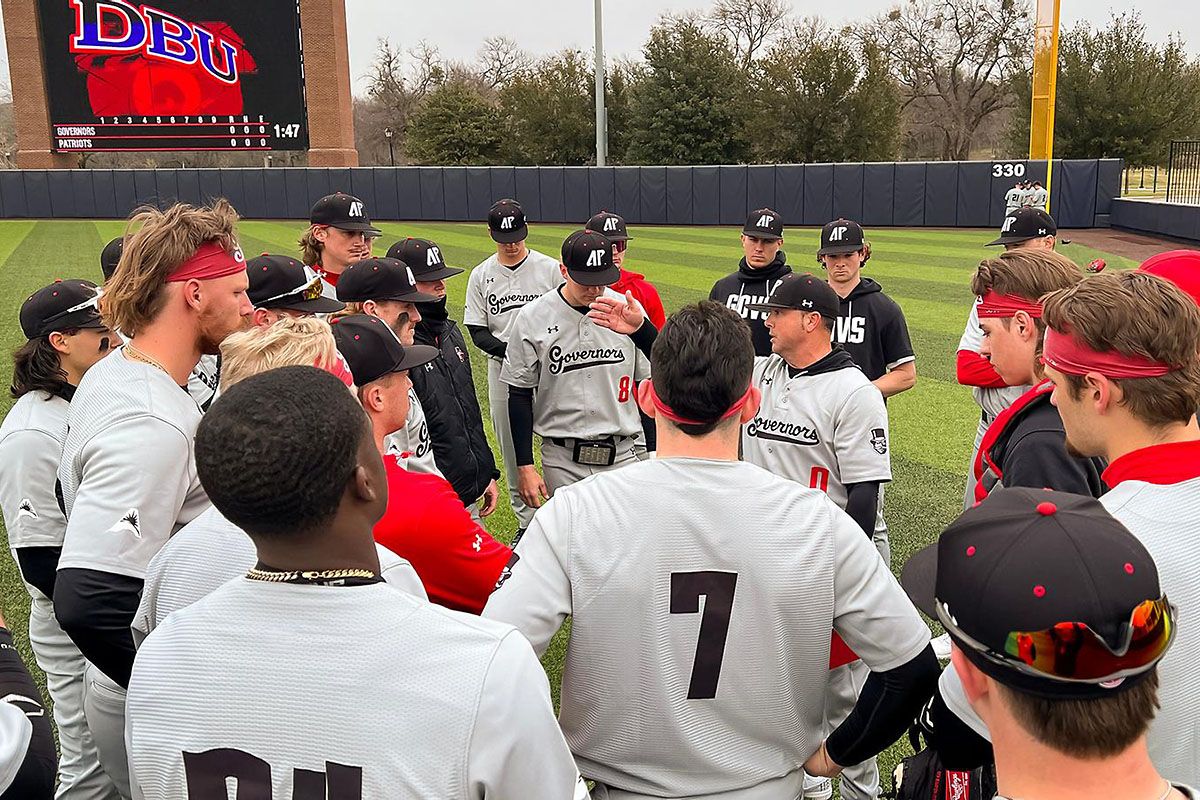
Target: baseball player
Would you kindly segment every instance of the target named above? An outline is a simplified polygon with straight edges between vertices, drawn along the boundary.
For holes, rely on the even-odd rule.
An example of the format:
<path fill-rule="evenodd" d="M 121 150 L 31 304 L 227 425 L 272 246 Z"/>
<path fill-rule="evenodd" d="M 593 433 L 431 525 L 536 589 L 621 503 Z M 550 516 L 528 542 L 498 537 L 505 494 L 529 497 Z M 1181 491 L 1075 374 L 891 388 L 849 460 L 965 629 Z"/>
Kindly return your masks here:
<path fill-rule="evenodd" d="M 473 341 L 488 357 L 488 398 L 495 436 L 502 457 L 511 505 L 521 531 L 527 528 L 535 509 L 523 503 L 519 490 L 517 462 L 509 422 L 508 387 L 500 378 L 511 326 L 517 314 L 526 304 L 559 286 L 562 282 L 557 260 L 527 247 L 528 226 L 524 212 L 517 201 L 505 198 L 493 205 L 488 214 L 488 232 L 496 244 L 497 252 L 476 266 L 469 276 L 463 321 Z"/>
<path fill-rule="evenodd" d="M 245 533 L 210 506 L 205 512 L 179 530 L 150 561 L 138 610 L 132 625 L 135 640 L 139 643 L 170 614 L 195 602 L 254 566 L 256 555 L 253 544 Z M 328 323 L 318 319 L 286 317 L 267 327 L 260 326 L 230 335 L 222 344 L 223 373 L 221 391 L 226 392 L 240 381 L 268 370 L 286 366 L 316 366 L 338 376 L 352 388 L 352 379 L 337 351 Z M 408 562 L 381 546 L 377 546 L 381 567 L 380 576 L 391 585 L 422 598 L 427 598 L 419 577 Z"/>
<path fill-rule="evenodd" d="M 336 299 L 336 290 L 341 274 L 350 264 L 370 257 L 373 242 L 382 232 L 372 225 L 363 202 L 356 197 L 340 192 L 320 198 L 310 210 L 310 225 L 298 242 L 305 265 L 311 266 L 324 282 L 324 295 Z"/>
<path fill-rule="evenodd" d="M 954 638 L 952 659 L 970 703 L 996 738 L 997 797 L 1058 798 L 1089 796 L 1175 800 L 1197 796 L 1194 790 L 1169 783 L 1184 780 L 1150 759 L 1147 730 L 1157 727 L 1159 672 L 1156 666 L 1177 638 L 1175 598 L 1147 549 L 1094 499 L 1038 489 L 1018 489 L 998 493 L 962 515 L 932 546 L 914 556 L 906 567 L 903 582 L 920 607 L 938 619 Z M 1194 707 L 1179 744 L 1194 749 Z M 967 796 L 960 784 L 956 796 Z"/>
<path fill-rule="evenodd" d="M 510 548 L 499 542 L 473 520 L 449 483 L 443 477 L 404 470 L 396 457 L 388 453 L 387 432 L 407 415 L 407 405 L 411 392 L 410 372 L 439 357 L 437 348 L 422 345 L 402 346 L 382 320 L 364 315 L 337 318 L 333 325 L 335 342 L 356 378 L 360 400 L 370 422 L 374 440 L 384 458 L 388 487 L 388 510 L 374 527 L 376 541 L 410 562 L 419 574 L 431 601 L 452 609 L 479 614 L 511 554 Z"/>
<path fill-rule="evenodd" d="M 417 304 L 437 300 L 434 295 L 418 291 L 412 270 L 402 262 L 389 257 L 368 259 L 353 264 L 344 272 L 337 288 L 338 299 L 349 304 L 347 312 L 357 311 L 384 320 L 404 345 L 413 345 L 416 325 L 422 320 Z M 420 399 L 410 387 L 408 418 L 404 425 L 389 432 L 388 453 L 397 456 L 405 469 L 442 476 L 437 464 L 428 424 Z"/>
<path fill-rule="evenodd" d="M 1039 208 L 1046 210 L 1048 203 L 1048 192 L 1039 181 L 1034 181 L 1031 188 L 1029 204 L 1035 208 Z"/>
<path fill-rule="evenodd" d="M 1015 184 L 1005 193 L 1005 211 L 1006 215 L 1010 214 L 1021 207 L 1021 191 L 1020 184 Z"/>
<path fill-rule="evenodd" d="M 657 289 L 641 274 L 625 269 L 624 264 L 630 237 L 624 218 L 614 213 L 601 211 L 589 219 L 584 228 L 605 235 L 613 244 L 613 262 L 620 272 L 620 277 L 610 288 L 621 296 L 629 292 L 642 305 L 650 322 L 660 331 L 665 322 L 666 314 Z"/>
<path fill-rule="evenodd" d="M 130 684 L 128 732 L 131 776 L 145 800 L 176 800 L 185 785 L 190 797 L 220 797 L 231 780 L 240 787 L 259 786 L 261 797 L 299 797 L 316 792 L 328 798 L 587 798 L 587 793 L 555 720 L 545 674 L 527 642 L 511 627 L 442 609 L 383 584 L 371 527 L 386 508 L 385 471 L 361 408 L 339 380 L 316 368 L 291 366 L 252 376 L 223 394 L 196 433 L 196 467 L 218 510 L 253 539 L 258 563 L 246 573 L 165 620 L 141 645 Z M 247 474 L 247 463 L 287 464 L 291 469 Z M 206 712 L 196 714 L 193 704 L 202 696 Z"/>
<path fill-rule="evenodd" d="M 0 508 L 13 555 L 30 596 L 29 640 L 38 664 L 46 676 L 62 753 L 59 765 L 59 798 L 116 798 L 116 790 L 101 767 L 83 716 L 84 657 L 55 619 L 53 602 L 55 577 L 67 525 L 54 492 L 71 399 L 84 374 L 107 353 L 117 338 L 101 320 L 97 307 L 99 288 L 87 280 L 57 281 L 31 295 L 20 308 L 20 324 L 27 341 L 15 354 L 11 390 L 17 400 L 0 426 Z"/>
<path fill-rule="evenodd" d="M 709 299 L 722 304 L 736 312 L 745 320 L 751 331 L 757 356 L 767 356 L 771 354 L 770 338 L 761 313 L 750 309 L 750 305 L 765 303 L 784 277 L 792 273 L 792 268 L 786 264 L 786 254 L 781 250 L 784 240 L 784 229 L 781 215 L 769 208 L 762 208 L 751 212 L 742 231 L 741 240 L 744 255 L 736 272 L 717 281 L 710 292 Z"/>
<path fill-rule="evenodd" d="M 0 800 L 50 800 L 55 794 L 56 761 L 55 742 L 41 694 L 14 644 L 13 638 L 0 612 Z"/>
<path fill-rule="evenodd" d="M 658 426 L 658 458 L 598 474 L 558 491 L 538 513 L 484 611 L 485 617 L 514 623 L 541 653 L 568 614 L 573 625 L 562 689 L 560 723 L 584 776 L 597 781 L 596 796 L 647 797 L 799 797 L 805 770 L 822 777 L 872 756 L 894 741 L 936 681 L 937 668 L 927 630 L 867 538 L 827 496 L 738 459 L 739 427 L 755 418 L 760 394 L 752 382 L 754 346 L 741 317 L 714 302 L 701 302 L 674 313 L 653 345 L 653 378 L 639 385 L 638 402 Z M 822 736 L 831 629 L 836 629 L 873 669 L 855 713 L 826 738 Z"/>
<path fill-rule="evenodd" d="M 563 242 L 561 267 L 563 285 L 524 306 L 509 328 L 505 359 L 500 378 L 509 388 L 508 412 L 518 467 L 520 498 L 535 509 L 554 491 L 587 476 L 637 460 L 633 449 L 643 427 L 634 396 L 637 382 L 649 376 L 648 360 L 633 338 L 600 326 L 588 315 L 591 303 L 604 294 L 618 300 L 623 299 L 606 289 L 620 274 L 612 262 L 612 245 L 603 235 L 588 231 L 576 231 Z M 543 481 L 534 464 L 532 441 L 534 432 L 542 437 Z"/>
<path fill-rule="evenodd" d="M 887 443 L 888 419 L 883 398 L 844 349 L 829 342 L 840 306 L 838 297 L 826 283 L 811 275 L 787 277 L 765 303 L 757 306 L 772 337 L 774 356 L 756 359 L 752 381 L 763 397 L 757 414 L 742 429 L 742 458 L 777 475 L 826 493 L 872 539 L 887 563 L 891 559 L 879 496 L 880 486 L 892 478 Z M 845 651 L 838 640 L 829 678 L 830 694 L 826 708 L 827 730 L 832 730 L 850 714 L 870 669 Z M 877 798 L 879 791 L 879 773 L 874 758 L 860 764 L 847 765 L 841 776 L 841 798 Z"/>
<path fill-rule="evenodd" d="M 174 531 L 194 518 L 209 505 L 192 464 L 192 438 L 202 412 L 181 388 L 201 353 L 215 354 L 226 335 L 250 325 L 245 262 L 233 233 L 237 214 L 224 200 L 209 208 L 175 205 L 166 210 L 145 209 L 133 218 L 137 230 L 128 237 L 119 269 L 106 287 L 103 309 L 110 326 L 130 339 L 86 372 L 72 400 L 58 475 L 67 524 L 53 595 L 56 618 L 88 661 L 83 708 L 103 767 L 125 798 L 130 794 L 124 749 L 123 696 L 135 652 L 129 626 L 138 604 L 146 564 Z"/>
<path fill-rule="evenodd" d="M 337 313 L 345 308 L 345 304 L 323 295 L 323 281 L 314 271 L 289 256 L 264 254 L 247 262 L 247 271 L 249 286 L 247 293 L 254 308 L 252 318 L 255 326 L 268 326 L 282 318 Z"/>
<path fill-rule="evenodd" d="M 390 247 L 387 255 L 407 265 L 415 277 L 417 290 L 438 299 L 416 304 L 421 318 L 414 331 L 414 342 L 439 348 L 441 356 L 410 372 L 414 390 L 427 419 L 436 464 L 465 505 L 478 517 L 486 517 L 495 510 L 499 494 L 495 459 L 483 428 L 482 414 L 477 399 L 467 345 L 457 325 L 448 315 L 446 281 L 464 270 L 446 266 L 440 247 L 428 240 L 407 238 Z"/>
<path fill-rule="evenodd" d="M 916 383 L 915 358 L 904 315 L 898 304 L 884 293 L 879 283 L 860 274 L 872 253 L 861 225 L 854 221 L 839 219 L 826 224 L 822 230 L 817 260 L 826 271 L 829 284 L 841 299 L 839 315 L 832 339 L 842 346 L 886 398 L 911 389 Z"/>

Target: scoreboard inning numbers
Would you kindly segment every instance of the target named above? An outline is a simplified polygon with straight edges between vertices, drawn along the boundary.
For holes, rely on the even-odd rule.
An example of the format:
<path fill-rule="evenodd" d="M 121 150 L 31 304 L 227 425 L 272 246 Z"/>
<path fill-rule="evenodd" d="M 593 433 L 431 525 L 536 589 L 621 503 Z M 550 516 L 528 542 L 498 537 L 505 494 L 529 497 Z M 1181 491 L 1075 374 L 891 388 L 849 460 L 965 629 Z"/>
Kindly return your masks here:
<path fill-rule="evenodd" d="M 115 151 L 260 151 L 308 149 L 308 136 L 300 40 L 298 0 L 158 0 L 154 6 L 120 0 L 39 0 L 53 149 L 58 152 Z"/>

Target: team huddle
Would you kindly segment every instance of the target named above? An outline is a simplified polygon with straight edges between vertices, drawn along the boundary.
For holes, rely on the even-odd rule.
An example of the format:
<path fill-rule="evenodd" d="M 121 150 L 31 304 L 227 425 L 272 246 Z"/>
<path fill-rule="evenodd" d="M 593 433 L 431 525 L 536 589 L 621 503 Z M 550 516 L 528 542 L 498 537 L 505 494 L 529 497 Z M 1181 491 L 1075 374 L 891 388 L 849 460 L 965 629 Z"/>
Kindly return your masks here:
<path fill-rule="evenodd" d="M 517 200 L 496 201 L 486 222 L 497 252 L 469 271 L 461 326 L 447 306 L 447 282 L 462 276 L 433 241 L 406 237 L 374 257 L 379 231 L 361 200 L 339 192 L 316 201 L 297 254 L 244 257 L 230 204 L 141 209 L 99 256 L 105 282 L 63 279 L 33 293 L 19 309 L 26 342 L 14 355 L 13 407 L 0 428 L 0 503 L 11 549 L 31 598 L 30 643 L 47 681 L 58 737 L 7 630 L 0 627 L 0 798 L 65 799 L 696 798 L 730 800 L 817 798 L 878 799 L 883 784 L 875 758 L 905 733 L 926 745 L 893 776 L 896 798 L 1192 798 L 1200 781 L 1200 637 L 1186 616 L 1200 605 L 1200 427 L 1200 251 L 1167 251 L 1129 272 L 1086 275 L 1058 251 L 1054 219 L 1038 207 L 1013 208 L 993 245 L 1005 249 L 976 268 L 955 370 L 981 407 L 962 515 L 893 577 L 883 493 L 893 477 L 888 399 L 917 384 L 916 357 L 902 309 L 864 272 L 872 247 L 860 223 L 838 218 L 821 229 L 817 274 L 788 265 L 782 217 L 770 208 L 752 210 L 741 233 L 742 262 L 702 300 L 667 314 L 652 282 L 628 267 L 635 240 L 620 215 L 601 210 L 549 257 L 526 246 L 530 226 Z M 540 657 L 569 618 L 570 634 L 557 714 Z M 466 335 L 486 357 L 494 458 L 472 374 Z M 501 476 L 519 527 L 511 548 L 482 527 L 501 501 Z"/>

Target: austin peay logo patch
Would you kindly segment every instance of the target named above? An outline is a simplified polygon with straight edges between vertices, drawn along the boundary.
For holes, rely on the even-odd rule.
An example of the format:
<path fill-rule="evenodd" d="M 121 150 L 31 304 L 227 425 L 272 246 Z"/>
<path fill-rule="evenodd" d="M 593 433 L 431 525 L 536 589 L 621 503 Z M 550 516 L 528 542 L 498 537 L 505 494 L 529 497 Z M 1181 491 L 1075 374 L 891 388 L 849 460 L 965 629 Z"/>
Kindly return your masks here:
<path fill-rule="evenodd" d="M 623 363 L 626 357 L 624 349 L 618 347 L 608 348 L 589 348 L 565 352 L 561 346 L 555 345 L 550 349 L 549 356 L 550 361 L 549 370 L 552 375 L 556 375 L 573 371 L 595 367 Z"/>
<path fill-rule="evenodd" d="M 132 507 L 123 515 L 121 519 L 109 528 L 107 532 L 112 533 L 124 533 L 129 534 L 137 538 L 142 538 L 142 534 L 140 530 L 140 515 L 138 509 Z"/>
<path fill-rule="evenodd" d="M 881 455 L 885 455 L 888 450 L 886 432 L 884 429 L 872 429 L 872 436 L 870 440 L 871 444 L 875 451 Z"/>
<path fill-rule="evenodd" d="M 38 519 L 40 518 L 29 498 L 24 498 L 20 501 L 17 519 L 19 520 L 23 518 Z"/>
<path fill-rule="evenodd" d="M 820 444 L 819 434 L 815 429 L 807 426 L 789 422 L 759 417 L 755 417 L 746 427 L 746 434 L 752 437 L 767 440 L 806 446 L 814 446 Z"/>
<path fill-rule="evenodd" d="M 513 552 L 508 562 L 504 567 L 499 575 L 493 591 L 498 591 L 511 576 L 513 569 L 519 561 L 520 557 L 518 553 Z M 514 545 L 517 543 L 514 541 Z"/>

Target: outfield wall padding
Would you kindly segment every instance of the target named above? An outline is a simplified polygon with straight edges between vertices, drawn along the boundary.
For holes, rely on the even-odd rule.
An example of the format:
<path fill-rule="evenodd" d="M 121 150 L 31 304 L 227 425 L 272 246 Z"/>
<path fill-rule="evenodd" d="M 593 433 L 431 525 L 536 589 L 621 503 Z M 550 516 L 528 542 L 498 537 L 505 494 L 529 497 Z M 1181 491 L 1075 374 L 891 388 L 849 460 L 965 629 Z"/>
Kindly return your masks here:
<path fill-rule="evenodd" d="M 0 171 L 0 218 L 124 218 L 140 204 L 203 203 L 224 196 L 247 218 L 304 219 L 316 198 L 334 191 L 347 191 L 362 199 L 375 220 L 482 221 L 495 199 L 517 197 L 532 221 L 582 224 L 599 209 L 621 213 L 630 224 L 741 225 L 750 210 L 768 206 L 779 212 L 787 225 L 819 226 L 839 216 L 858 220 L 870 227 L 999 227 L 1004 217 L 1004 194 L 1017 180 L 1046 180 L 1046 161 L 980 161 L 708 166 L 530 167 L 439 167 L 128 169 Z M 1055 161 L 1051 211 L 1062 228 L 1078 228 L 1133 218 L 1150 227 L 1145 210 L 1116 211 L 1113 200 L 1119 193 L 1123 164 L 1119 159 Z M 1164 211 L 1162 218 L 1184 218 Z"/>
<path fill-rule="evenodd" d="M 1126 229 L 1148 234 L 1166 236 L 1190 242 L 1200 242 L 1200 206 L 1170 203 L 1154 200 L 1135 200 L 1124 198 L 1118 198 L 1111 201 L 1110 223 L 1112 227 Z"/>

